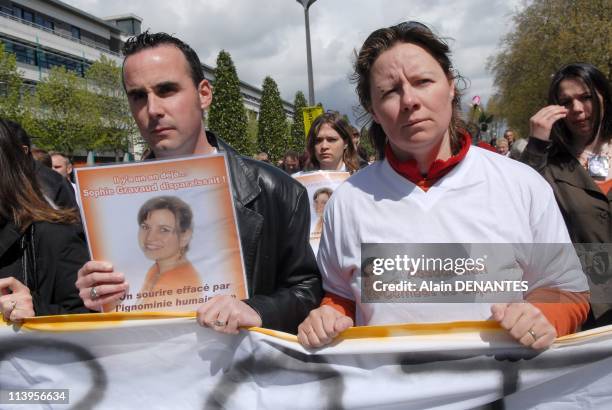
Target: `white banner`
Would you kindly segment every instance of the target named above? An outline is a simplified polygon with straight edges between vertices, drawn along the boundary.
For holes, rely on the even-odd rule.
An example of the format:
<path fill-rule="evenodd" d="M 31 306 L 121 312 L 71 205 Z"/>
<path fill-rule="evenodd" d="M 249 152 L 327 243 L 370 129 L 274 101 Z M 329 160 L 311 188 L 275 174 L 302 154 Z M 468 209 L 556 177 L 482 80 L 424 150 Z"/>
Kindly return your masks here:
<path fill-rule="evenodd" d="M 612 326 L 561 338 L 547 351 L 537 354 L 514 343 L 493 322 L 467 322 L 425 325 L 350 328 L 337 344 L 315 351 L 304 350 L 292 335 L 260 329 L 242 332 L 237 336 L 222 335 L 199 326 L 191 315 L 180 316 L 169 314 L 100 314 L 34 318 L 19 329 L 0 322 L 0 389 L 3 393 L 2 409 L 65 408 L 92 409 L 150 409 L 269 408 L 273 409 L 354 408 L 470 408 L 496 402 L 508 408 L 605 408 L 612 400 Z M 70 404 L 22 404 L 6 401 L 7 393 L 20 389 L 69 389 Z"/>

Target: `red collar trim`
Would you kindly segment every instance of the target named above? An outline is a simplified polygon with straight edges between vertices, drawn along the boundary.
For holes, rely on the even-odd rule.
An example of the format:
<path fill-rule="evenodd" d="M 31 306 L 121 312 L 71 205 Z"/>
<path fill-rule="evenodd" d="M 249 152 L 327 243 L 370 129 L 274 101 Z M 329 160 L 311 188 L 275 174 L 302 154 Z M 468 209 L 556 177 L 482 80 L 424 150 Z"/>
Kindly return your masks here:
<path fill-rule="evenodd" d="M 422 175 L 418 168 L 416 160 L 412 159 L 403 162 L 398 160 L 394 154 L 388 142 L 385 147 L 385 156 L 390 165 L 396 172 L 415 184 L 426 190 L 450 171 L 460 162 L 464 159 L 471 145 L 471 136 L 466 132 L 461 132 L 460 136 L 462 145 L 458 153 L 445 160 L 436 159 L 431 165 L 426 175 Z"/>

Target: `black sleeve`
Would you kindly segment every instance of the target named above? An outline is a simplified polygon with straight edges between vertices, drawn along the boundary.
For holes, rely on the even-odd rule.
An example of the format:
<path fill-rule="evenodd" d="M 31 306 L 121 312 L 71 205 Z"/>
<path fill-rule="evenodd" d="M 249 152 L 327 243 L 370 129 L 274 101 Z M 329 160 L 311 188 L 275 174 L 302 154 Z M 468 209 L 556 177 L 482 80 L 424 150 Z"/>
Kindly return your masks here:
<path fill-rule="evenodd" d="M 63 178 L 63 179 L 59 185 L 54 202 L 59 206 L 63 208 L 76 208 L 78 205 L 76 199 L 76 195 L 69 181 Z"/>
<path fill-rule="evenodd" d="M 310 218 L 310 208 L 305 189 L 302 189 L 295 203 L 287 226 L 283 229 L 284 237 L 279 243 L 282 248 L 279 252 L 281 270 L 277 276 L 276 291 L 268 295 L 255 295 L 244 301 L 260 314 L 263 327 L 292 333 L 296 333 L 298 325 L 303 321 L 311 310 L 318 307 L 323 294 L 321 278 L 313 251 L 309 242 Z"/>
<path fill-rule="evenodd" d="M 76 227 L 60 224 L 43 223 L 36 226 L 36 257 L 37 269 L 36 288 L 31 290 L 36 316 L 75 313 L 86 313 L 90 312 L 84 305 L 78 294 L 78 290 L 75 285 L 78 270 L 90 259 L 85 242 L 79 237 Z"/>
<path fill-rule="evenodd" d="M 548 163 L 548 155 L 553 142 L 543 140 L 533 137 L 529 137 L 527 146 L 521 156 L 520 161 L 530 166 L 540 173 L 543 173 L 544 169 Z"/>

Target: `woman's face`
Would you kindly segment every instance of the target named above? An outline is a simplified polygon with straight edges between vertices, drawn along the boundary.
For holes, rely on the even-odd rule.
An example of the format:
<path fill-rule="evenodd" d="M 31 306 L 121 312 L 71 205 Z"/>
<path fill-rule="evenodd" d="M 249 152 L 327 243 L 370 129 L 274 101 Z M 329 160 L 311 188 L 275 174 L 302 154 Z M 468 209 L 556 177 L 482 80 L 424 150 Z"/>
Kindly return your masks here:
<path fill-rule="evenodd" d="M 328 124 L 323 124 L 320 128 L 315 140 L 314 148 L 316 157 L 319 162 L 321 170 L 336 170 L 342 167 L 343 152 L 346 146 L 341 136 Z"/>
<path fill-rule="evenodd" d="M 177 260 L 182 257 L 182 249 L 186 247 L 189 241 L 191 232 L 180 233 L 174 213 L 166 209 L 158 209 L 150 212 L 147 217 L 140 226 L 138 235 L 140 247 L 147 258 L 156 261 L 162 261 L 175 259 Z"/>
<path fill-rule="evenodd" d="M 599 98 L 600 106 L 603 112 L 603 100 L 599 93 L 595 96 L 591 95 L 589 90 L 582 80 L 575 78 L 568 78 L 561 81 L 559 85 L 558 97 L 559 105 L 565 106 L 568 110 L 567 116 L 565 117 L 564 122 L 572 134 L 587 143 L 592 136 L 595 125 L 594 111 L 593 106 L 593 98 Z"/>
<path fill-rule="evenodd" d="M 317 216 L 321 216 L 323 213 L 325 206 L 329 199 L 329 195 L 328 194 L 323 192 L 324 193 L 320 193 L 314 201 L 315 209 Z"/>
<path fill-rule="evenodd" d="M 452 114 L 452 101 L 454 97 L 454 81 L 448 79 L 439 63 L 424 49 L 418 45 L 407 43 L 398 43 L 381 54 L 374 62 L 370 75 L 370 93 L 372 104 L 371 109 L 374 121 L 382 127 L 388 137 L 392 149 L 399 159 L 409 158 L 416 154 L 427 154 L 440 145 L 444 139 L 448 137 L 448 129 Z"/>

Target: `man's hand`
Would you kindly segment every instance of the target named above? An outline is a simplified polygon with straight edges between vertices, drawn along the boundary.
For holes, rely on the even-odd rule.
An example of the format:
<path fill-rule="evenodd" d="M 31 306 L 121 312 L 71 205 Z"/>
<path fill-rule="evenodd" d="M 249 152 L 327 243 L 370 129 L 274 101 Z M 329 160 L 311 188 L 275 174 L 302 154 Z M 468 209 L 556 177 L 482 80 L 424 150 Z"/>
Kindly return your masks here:
<path fill-rule="evenodd" d="M 353 325 L 353 321 L 350 317 L 346 316 L 329 306 L 325 305 L 311 311 L 308 316 L 298 327 L 298 340 L 305 348 L 316 348 L 331 343 L 336 336 Z"/>
<path fill-rule="evenodd" d="M 492 318 L 498 322 L 504 329 L 508 330 L 511 336 L 522 344 L 537 350 L 541 349 L 545 349 L 551 346 L 557 336 L 556 330 L 540 310 L 530 303 L 502 303 L 492 305 L 491 309 L 492 313 Z"/>
<path fill-rule="evenodd" d="M 92 310 L 102 311 L 104 306 L 109 306 L 113 308 L 118 305 L 121 298 L 125 296 L 129 286 L 122 273 L 114 272 L 112 264 L 108 262 L 100 261 L 88 261 L 78 272 L 78 278 L 75 284 L 79 291 L 79 295 L 83 301 L 85 306 Z"/>
<path fill-rule="evenodd" d="M 219 332 L 231 334 L 239 334 L 239 327 L 259 327 L 263 324 L 261 318 L 257 312 L 244 302 L 233 297 L 224 295 L 220 295 L 212 298 L 199 307 L 197 311 L 197 320 L 200 325 L 211 328 Z"/>
<path fill-rule="evenodd" d="M 0 296 L 0 308 L 4 320 L 8 322 L 20 322 L 25 318 L 36 316 L 35 315 L 32 298 L 29 288 L 13 277 L 0 279 Z"/>
<path fill-rule="evenodd" d="M 530 136 L 546 141 L 550 141 L 550 136 L 553 125 L 557 120 L 567 117 L 568 109 L 559 105 L 549 105 L 539 110 L 535 115 L 530 118 Z"/>

